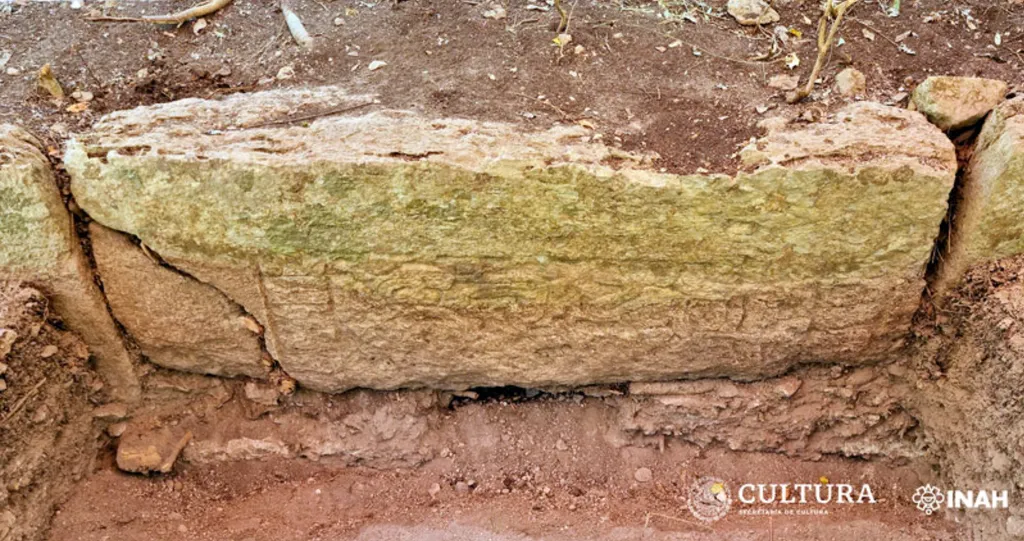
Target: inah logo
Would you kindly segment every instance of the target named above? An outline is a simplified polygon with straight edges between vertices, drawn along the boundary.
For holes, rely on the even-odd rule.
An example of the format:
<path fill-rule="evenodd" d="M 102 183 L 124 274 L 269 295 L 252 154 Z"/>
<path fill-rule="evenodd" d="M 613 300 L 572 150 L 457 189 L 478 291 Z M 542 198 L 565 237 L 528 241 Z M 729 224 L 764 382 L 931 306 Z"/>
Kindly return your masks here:
<path fill-rule="evenodd" d="M 700 477 L 691 487 L 689 492 L 688 507 L 695 518 L 707 522 L 713 522 L 719 520 L 727 514 L 732 502 L 731 496 L 725 482 L 720 479 L 711 477 Z"/>
<path fill-rule="evenodd" d="M 939 509 L 945 498 L 940 489 L 929 484 L 917 488 L 912 498 L 918 509 L 922 511 L 927 515 L 931 515 L 935 511 Z"/>
<path fill-rule="evenodd" d="M 1009 507 L 1009 496 L 1008 491 L 983 490 L 971 491 L 951 490 L 944 492 L 938 487 L 928 484 L 917 488 L 912 498 L 918 509 L 928 515 L 932 514 L 943 506 L 952 509 L 992 509 Z"/>

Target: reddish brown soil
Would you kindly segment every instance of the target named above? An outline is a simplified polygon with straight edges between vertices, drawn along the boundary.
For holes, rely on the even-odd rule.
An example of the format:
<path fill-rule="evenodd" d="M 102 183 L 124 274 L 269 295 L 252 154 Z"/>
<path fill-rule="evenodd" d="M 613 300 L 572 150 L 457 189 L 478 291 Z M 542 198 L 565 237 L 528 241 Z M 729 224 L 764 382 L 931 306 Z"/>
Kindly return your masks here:
<path fill-rule="evenodd" d="M 957 539 L 955 525 L 936 516 L 926 518 L 909 500 L 922 478 L 912 467 L 886 462 L 828 458 L 819 462 L 799 461 L 776 455 L 698 449 L 669 442 L 662 451 L 654 440 L 646 445 L 615 445 L 601 417 L 599 404 L 548 400 L 515 404 L 474 403 L 458 408 L 445 422 L 444 431 L 458 434 L 449 455 L 412 470 L 378 470 L 344 466 L 335 461 L 256 461 L 219 464 L 213 467 L 180 464 L 177 472 L 166 477 L 149 478 L 116 472 L 109 460 L 77 487 L 77 492 L 57 515 L 51 541 L 199 539 L 253 541 L 376 539 L 370 534 L 384 527 L 416 532 L 410 539 L 456 539 L 461 529 L 476 528 L 486 533 L 472 539 L 522 539 L 517 534 L 545 539 L 654 538 L 679 534 L 679 539 L 839 539 Z M 742 482 L 818 482 L 871 484 L 878 504 L 805 506 L 829 512 L 823 516 L 742 516 L 738 510 L 751 507 L 735 503 L 729 516 L 707 527 L 688 512 L 684 491 L 701 475 L 719 476 L 734 491 Z M 634 478 L 638 468 L 650 468 L 653 479 L 640 483 Z M 474 488 L 459 492 L 458 483 L 472 481 Z"/>
<path fill-rule="evenodd" d="M 54 153 L 59 153 L 64 130 L 82 130 L 103 113 L 142 104 L 291 85 L 338 84 L 359 92 L 379 92 L 384 106 L 420 110 L 429 114 L 501 120 L 538 128 L 559 122 L 585 121 L 612 143 L 660 153 L 660 166 L 675 171 L 735 169 L 734 151 L 756 132 L 755 123 L 767 115 L 829 110 L 843 103 L 833 93 L 818 92 L 805 104 L 790 107 L 766 82 L 773 75 L 787 72 L 806 76 L 814 59 L 818 0 L 776 0 L 784 25 L 802 32 L 802 40 L 792 36 L 769 63 L 749 60 L 771 49 L 770 30 L 742 27 L 722 11 L 725 0 L 706 0 L 712 15 L 705 20 L 696 10 L 697 23 L 666 21 L 656 2 L 572 1 L 571 44 L 561 49 L 552 42 L 555 13 L 527 10 L 525 1 L 508 2 L 506 20 L 484 18 L 490 2 L 409 0 L 396 3 L 343 0 L 295 0 L 292 5 L 316 40 L 314 50 L 304 53 L 287 33 L 276 1 L 237 0 L 208 19 L 209 25 L 196 35 L 193 26 L 159 27 L 147 23 L 89 22 L 84 18 L 95 3 L 74 11 L 65 3 L 15 3 L 12 14 L 0 16 L 0 49 L 13 53 L 6 67 L 20 70 L 19 75 L 0 74 L 0 121 L 24 124 L 48 140 Z M 849 64 L 867 74 L 869 98 L 888 102 L 931 74 L 979 75 L 1004 79 L 1019 88 L 1024 79 L 1024 4 L 1015 0 L 905 0 L 900 17 L 888 18 L 875 1 L 860 2 L 840 33 L 846 44 L 836 49 L 824 74 L 823 89 L 829 91 L 834 73 Z M 68 113 L 37 90 L 35 73 L 47 62 L 66 89 L 91 91 L 96 98 L 85 113 Z M 117 2 L 109 15 L 159 14 L 187 7 L 190 1 Z M 796 51 L 803 64 L 792 73 L 784 65 L 783 56 Z M 917 54 L 900 53 L 893 41 L 909 30 L 911 34 L 901 41 Z M 294 69 L 293 79 L 273 79 L 286 66 Z M 685 2 L 674 0 L 664 3 L 679 15 Z M 373 72 L 366 68 L 376 59 L 389 65 Z M 876 32 L 872 42 L 863 35 L 865 27 Z M 758 106 L 776 108 L 762 115 L 755 111 Z"/>

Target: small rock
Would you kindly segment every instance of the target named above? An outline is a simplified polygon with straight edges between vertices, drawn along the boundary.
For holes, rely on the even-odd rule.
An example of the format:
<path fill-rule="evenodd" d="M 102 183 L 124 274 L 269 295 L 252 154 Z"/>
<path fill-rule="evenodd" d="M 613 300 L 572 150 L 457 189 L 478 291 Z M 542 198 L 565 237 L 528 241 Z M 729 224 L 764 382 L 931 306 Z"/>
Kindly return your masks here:
<path fill-rule="evenodd" d="M 915 108 L 926 116 L 928 120 L 944 131 L 956 130 L 968 127 L 978 122 L 1003 100 L 1008 90 L 1008 84 L 1000 80 L 966 77 L 929 77 L 914 90 L 911 100 Z"/>
<path fill-rule="evenodd" d="M 113 402 L 98 407 L 93 410 L 93 416 L 96 420 L 111 422 L 116 422 L 125 420 L 128 416 L 128 408 L 126 404 L 117 402 Z"/>
<path fill-rule="evenodd" d="M 278 405 L 279 396 L 278 391 L 275 387 L 262 384 L 250 381 L 245 384 L 244 389 L 246 398 L 258 404 L 269 406 L 274 406 Z"/>
<path fill-rule="evenodd" d="M 74 100 L 81 102 L 88 102 L 93 100 L 94 96 L 92 92 L 76 90 L 71 95 Z"/>
<path fill-rule="evenodd" d="M 846 380 L 846 385 L 850 387 L 859 387 L 875 380 L 878 375 L 872 367 L 865 367 L 856 370 L 849 375 Z"/>
<path fill-rule="evenodd" d="M 336 17 L 332 23 L 336 26 L 341 26 L 345 24 L 345 20 L 341 17 Z"/>
<path fill-rule="evenodd" d="M 439 483 L 434 483 L 428 488 L 428 493 L 432 498 L 436 498 L 441 491 L 441 487 Z"/>
<path fill-rule="evenodd" d="M 492 4 L 488 10 L 483 13 L 484 18 L 499 20 L 507 18 L 507 12 L 504 7 L 499 4 Z"/>
<path fill-rule="evenodd" d="M 191 432 L 177 433 L 166 427 L 150 431 L 134 430 L 130 426 L 119 442 L 116 455 L 117 467 L 123 471 L 135 473 L 167 473 L 171 471 L 180 453 L 192 438 Z"/>
<path fill-rule="evenodd" d="M 374 71 L 387 66 L 386 62 L 379 60 L 375 60 L 370 62 L 368 66 L 368 71 Z"/>
<path fill-rule="evenodd" d="M 562 439 L 558 439 L 555 444 L 555 448 L 559 451 L 566 451 L 570 448 L 569 447 Z"/>
<path fill-rule="evenodd" d="M 10 329 L 3 328 L 5 329 L 0 329 L 0 360 L 4 359 L 9 355 L 18 336 L 16 332 Z"/>
<path fill-rule="evenodd" d="M 769 79 L 768 86 L 775 89 L 786 91 L 791 91 L 796 89 L 799 85 L 799 75 L 787 75 L 781 74 L 773 76 Z"/>
<path fill-rule="evenodd" d="M 776 22 L 780 20 L 780 16 L 768 3 L 763 0 L 729 0 L 727 6 L 728 13 L 738 21 L 741 25 L 765 25 Z"/>
<path fill-rule="evenodd" d="M 127 427 L 127 423 L 122 422 L 118 422 L 110 425 L 106 428 L 106 433 L 113 438 L 117 438 L 121 436 L 125 431 Z"/>
<path fill-rule="evenodd" d="M 6 374 L 9 368 L 10 367 L 6 364 L 2 362 L 0 362 L 0 376 L 2 376 Z"/>
<path fill-rule="evenodd" d="M 9 67 L 5 70 L 7 75 L 15 76 L 20 74 L 20 70 L 14 67 Z"/>
<path fill-rule="evenodd" d="M 777 382 L 775 386 L 775 390 L 782 398 L 790 398 L 799 390 L 802 385 L 802 380 L 794 377 L 784 377 Z"/>
<path fill-rule="evenodd" d="M 31 422 L 38 424 L 45 422 L 50 416 L 48 407 L 44 404 L 37 409 L 33 414 L 31 418 Z"/>
<path fill-rule="evenodd" d="M 283 66 L 278 72 L 276 76 L 276 80 L 285 80 L 294 78 L 295 73 L 294 67 L 290 66 Z"/>
<path fill-rule="evenodd" d="M 1009 535 L 1020 538 L 1024 538 L 1024 517 L 1018 516 L 1010 516 L 1006 522 L 1006 530 Z"/>
<path fill-rule="evenodd" d="M 653 471 L 646 467 L 642 467 L 637 469 L 634 473 L 634 478 L 637 482 L 644 483 L 650 482 L 653 478 Z"/>
<path fill-rule="evenodd" d="M 57 122 L 59 123 L 55 123 L 49 127 L 50 132 L 59 137 L 67 137 L 69 133 L 69 130 L 65 124 Z"/>
<path fill-rule="evenodd" d="M 52 357 L 57 354 L 59 350 L 56 346 L 52 345 L 45 346 L 40 354 L 40 358 L 46 359 Z"/>
<path fill-rule="evenodd" d="M 459 493 L 468 493 L 471 488 L 469 484 L 463 481 L 460 481 L 455 484 L 455 491 Z"/>
<path fill-rule="evenodd" d="M 841 95 L 851 97 L 859 95 L 863 95 L 866 91 L 866 78 L 863 73 L 853 68 L 846 68 L 837 74 L 835 78 L 837 89 Z"/>

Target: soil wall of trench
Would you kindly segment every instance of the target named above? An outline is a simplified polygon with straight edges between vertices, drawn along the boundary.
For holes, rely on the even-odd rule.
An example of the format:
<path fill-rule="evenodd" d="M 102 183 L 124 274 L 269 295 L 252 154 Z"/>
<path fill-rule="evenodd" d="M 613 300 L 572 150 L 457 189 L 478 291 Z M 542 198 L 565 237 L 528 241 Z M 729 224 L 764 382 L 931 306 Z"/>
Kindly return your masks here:
<path fill-rule="evenodd" d="M 37 539 L 94 445 L 116 440 L 118 465 L 129 472 L 167 472 L 180 457 L 195 463 L 275 457 L 332 458 L 379 468 L 416 467 L 446 452 L 439 436 L 446 409 L 499 388 L 603 402 L 618 438 L 779 453 L 810 461 L 829 455 L 935 463 L 949 487 L 1005 489 L 1019 502 L 1024 488 L 1024 276 L 1024 100 L 1001 102 L 960 149 L 922 113 L 862 102 L 815 123 L 774 121 L 740 153 L 745 166 L 736 174 L 675 175 L 652 169 L 649 156 L 621 151 L 580 126 L 529 132 L 498 123 L 426 118 L 405 111 L 371 110 L 374 98 L 327 87 L 183 101 L 113 113 L 70 141 L 64 161 L 76 212 L 70 214 L 33 136 L 13 126 L 0 129 L 0 273 L 5 281 L 6 391 L 0 421 L 6 445 L 0 467 L 0 539 Z M 981 540 L 1024 536 L 1024 516 L 1019 508 L 964 516 Z"/>

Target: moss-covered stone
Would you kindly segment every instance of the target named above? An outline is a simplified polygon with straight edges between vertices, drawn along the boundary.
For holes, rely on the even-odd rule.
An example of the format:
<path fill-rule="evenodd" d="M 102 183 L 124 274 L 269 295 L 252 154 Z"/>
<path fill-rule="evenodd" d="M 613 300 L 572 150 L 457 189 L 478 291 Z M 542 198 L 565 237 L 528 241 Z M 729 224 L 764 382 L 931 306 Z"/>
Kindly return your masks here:
<path fill-rule="evenodd" d="M 138 396 L 138 385 L 128 355 L 100 294 L 93 281 L 93 274 L 83 254 L 51 172 L 49 163 L 40 150 L 40 143 L 22 129 L 8 125 L 0 125 L 0 279 L 30 282 L 46 292 L 55 309 L 65 320 L 70 328 L 81 336 L 96 359 L 98 369 L 118 398 L 130 400 Z"/>
<path fill-rule="evenodd" d="M 855 361 L 877 359 L 897 346 L 922 289 L 922 270 L 945 210 L 956 167 L 951 143 L 917 114 L 871 104 L 857 105 L 826 124 L 782 128 L 743 151 L 748 170 L 736 175 L 677 175 L 654 172 L 649 156 L 630 155 L 590 140 L 586 129 L 561 127 L 529 134 L 507 125 L 448 119 L 432 120 L 396 111 L 320 119 L 307 127 L 225 129 L 233 122 L 229 107 L 220 107 L 222 118 L 203 113 L 201 127 L 186 120 L 195 101 L 118 113 L 70 144 L 66 160 L 77 202 L 103 225 L 139 236 L 168 260 L 227 293 L 267 325 L 267 345 L 289 375 L 314 388 L 571 384 L 703 374 L 753 377 L 816 359 Z M 275 106 L 272 93 L 249 96 L 246 107 Z"/>

